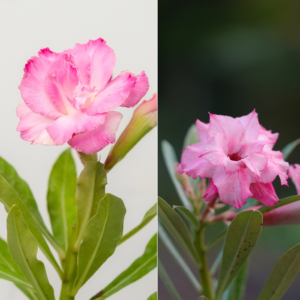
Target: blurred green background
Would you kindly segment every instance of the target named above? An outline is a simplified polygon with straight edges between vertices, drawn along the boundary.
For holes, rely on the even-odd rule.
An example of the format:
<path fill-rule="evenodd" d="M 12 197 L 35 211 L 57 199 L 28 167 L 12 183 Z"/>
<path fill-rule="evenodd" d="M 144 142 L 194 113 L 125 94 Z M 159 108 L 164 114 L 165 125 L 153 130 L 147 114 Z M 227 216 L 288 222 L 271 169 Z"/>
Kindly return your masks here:
<path fill-rule="evenodd" d="M 159 141 L 166 139 L 175 147 L 179 158 L 181 154 L 183 139 L 190 125 L 198 119 L 208 123 L 208 112 L 236 117 L 248 114 L 254 109 L 258 112 L 260 122 L 264 127 L 280 134 L 275 150 L 280 150 L 288 143 L 300 137 L 299 115 L 300 111 L 300 1 L 283 0 L 223 1 L 193 1 L 159 0 L 159 50 Z M 252 253 L 245 300 L 255 300 L 277 260 L 291 247 L 300 242 L 300 226 L 286 226 L 284 227 L 264 227 L 258 244 Z M 192 286 L 182 273 L 175 262 L 160 243 L 159 248 L 159 255 L 173 279 L 184 300 L 198 300 L 197 295 Z M 167 172 L 159 148 L 159 195 L 172 204 L 180 203 Z M 300 276 L 297 277 L 292 286 L 282 299 L 287 300 L 300 300 Z M 295 186 L 289 181 L 290 187 L 281 187 L 277 178 L 274 184 L 279 198 L 296 194 Z M 159 300 L 172 300 L 159 279 Z M 288 159 L 289 163 L 300 163 L 300 146 Z M 210 257 L 211 262 L 221 244 L 220 242 Z"/>

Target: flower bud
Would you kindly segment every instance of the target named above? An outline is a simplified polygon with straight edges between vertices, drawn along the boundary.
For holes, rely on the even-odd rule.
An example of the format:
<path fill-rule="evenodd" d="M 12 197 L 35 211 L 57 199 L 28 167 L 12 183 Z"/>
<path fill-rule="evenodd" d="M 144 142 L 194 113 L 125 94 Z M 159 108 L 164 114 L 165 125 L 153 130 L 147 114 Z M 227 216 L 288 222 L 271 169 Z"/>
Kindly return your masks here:
<path fill-rule="evenodd" d="M 134 110 L 133 116 L 131 120 L 111 150 L 105 162 L 104 168 L 108 172 L 121 160 L 125 157 L 125 156 L 145 135 L 152 129 L 157 125 L 157 96 L 155 93 L 152 98 L 148 101 L 144 101 Z"/>

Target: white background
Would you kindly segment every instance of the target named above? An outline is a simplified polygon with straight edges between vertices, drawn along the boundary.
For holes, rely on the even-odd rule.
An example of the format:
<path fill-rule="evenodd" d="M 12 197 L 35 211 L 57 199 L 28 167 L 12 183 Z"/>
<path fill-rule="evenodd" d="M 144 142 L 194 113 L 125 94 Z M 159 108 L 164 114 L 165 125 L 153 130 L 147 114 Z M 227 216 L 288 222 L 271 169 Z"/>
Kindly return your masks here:
<path fill-rule="evenodd" d="M 46 208 L 46 194 L 48 177 L 53 163 L 66 146 L 59 147 L 33 146 L 21 139 L 16 131 L 18 120 L 15 113 L 16 106 L 22 102 L 18 88 L 23 74 L 23 68 L 27 60 L 42 48 L 47 47 L 56 52 L 71 48 L 77 43 L 85 43 L 90 39 L 103 38 L 115 51 L 117 59 L 114 76 L 118 75 L 124 69 L 137 74 L 144 70 L 150 79 L 150 89 L 145 98 L 149 99 L 157 89 L 157 0 L 80 0 L 61 1 L 25 0 L 0 0 L 0 136 L 1 142 L 0 155 L 13 165 L 19 173 L 29 184 L 33 192 L 42 215 L 49 226 L 49 219 Z M 140 222 L 145 212 L 156 202 L 157 188 L 157 132 L 154 128 L 108 175 L 108 191 L 123 199 L 127 209 L 124 232 L 126 233 Z M 144 250 L 146 244 L 156 231 L 156 219 L 130 240 L 118 247 L 115 253 L 79 292 L 76 299 L 87 300 L 105 286 L 132 263 Z M 147 276 L 109 298 L 113 300 L 144 300 L 157 289 L 157 273 L 156 269 Z M 12 284 L 0 279 L 1 300 L 22 300 L 27 298 Z M 59 299 L 60 281 L 51 265 L 45 262 L 49 279 L 55 290 L 56 299 Z M 1 205 L 0 210 L 0 236 L 6 239 L 6 213 Z M 133 109 L 121 109 L 124 117 L 118 132 L 118 137 L 132 116 Z M 100 153 L 102 162 L 106 156 L 110 146 Z M 78 173 L 82 168 L 76 157 Z M 39 259 L 46 260 L 39 252 Z"/>

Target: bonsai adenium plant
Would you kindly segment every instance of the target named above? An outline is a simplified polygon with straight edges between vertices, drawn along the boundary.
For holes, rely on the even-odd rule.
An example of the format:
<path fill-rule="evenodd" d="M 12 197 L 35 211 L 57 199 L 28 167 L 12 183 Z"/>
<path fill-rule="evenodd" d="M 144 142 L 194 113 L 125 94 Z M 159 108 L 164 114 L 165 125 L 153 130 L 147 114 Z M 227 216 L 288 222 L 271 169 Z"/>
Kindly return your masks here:
<path fill-rule="evenodd" d="M 169 172 L 183 205 L 172 207 L 160 197 L 158 201 L 159 221 L 159 235 L 164 244 L 198 292 L 200 299 L 219 300 L 243 300 L 248 266 L 248 257 L 258 241 L 263 225 L 270 226 L 300 224 L 300 196 L 298 195 L 279 200 L 272 183 L 278 175 L 282 185 L 286 185 L 289 175 L 295 184 L 299 193 L 300 165 L 290 166 L 285 160 L 299 142 L 298 140 L 288 145 L 282 151 L 274 151 L 273 148 L 278 138 L 278 134 L 267 130 L 259 124 L 257 112 L 253 112 L 240 118 L 210 114 L 210 120 L 207 125 L 198 120 L 189 130 L 184 141 L 184 150 L 179 164 L 177 161 L 175 151 L 169 143 L 164 140 L 162 147 L 164 158 Z M 257 300 L 280 300 L 300 270 L 300 243 L 283 255 L 274 268 Z M 159 261 L 159 274 L 174 299 L 186 299 L 177 290 L 163 264 Z M 207 254 L 215 244 L 225 237 L 225 240 L 219 254 L 212 265 L 208 265 Z M 193 273 L 176 247 L 181 247 L 192 259 L 199 274 L 199 280 Z M 221 222 L 225 228 L 215 236 L 204 236 L 207 228 Z M 219 275 L 215 275 L 219 268 Z"/>
<path fill-rule="evenodd" d="M 42 50 L 28 61 L 24 69 L 24 75 L 19 88 L 24 102 L 17 107 L 17 114 L 20 119 L 17 129 L 20 133 L 22 139 L 33 144 L 51 145 L 61 145 L 68 143 L 73 150 L 69 149 L 63 152 L 55 163 L 50 175 L 47 197 L 47 203 L 52 229 L 52 233 L 46 226 L 39 212 L 31 191 L 26 182 L 19 177 L 13 166 L 0 157 L 0 199 L 7 212 L 7 243 L 0 239 L 0 278 L 12 281 L 30 300 L 55 300 L 54 291 L 48 280 L 44 263 L 36 258 L 38 247 L 54 267 L 62 282 L 60 300 L 75 299 L 78 291 L 113 254 L 116 248 L 149 223 L 156 216 L 156 205 L 150 208 L 137 227 L 123 235 L 123 223 L 126 211 L 123 201 L 117 196 L 105 193 L 107 174 L 157 123 L 157 96 L 138 105 L 149 89 L 148 79 L 145 73 L 135 75 L 127 71 L 114 78 L 112 76 L 116 58 L 113 50 L 101 38 L 84 44 L 78 44 L 72 49 L 56 53 L 47 48 Z M 150 240 L 143 255 L 138 258 L 114 280 L 95 295 L 90 295 L 89 299 L 106 299 L 123 288 L 139 279 L 156 267 L 157 239 L 155 234 Z M 116 134 L 123 115 L 114 110 L 119 107 L 136 107 L 131 121 L 115 144 Z M 78 154 L 85 167 L 77 178 L 72 152 Z M 97 153 L 110 144 L 114 144 L 105 162 L 100 162 Z M 49 242 L 58 255 L 60 261 L 56 260 L 47 242 Z M 149 298 L 156 299 L 156 292 Z"/>

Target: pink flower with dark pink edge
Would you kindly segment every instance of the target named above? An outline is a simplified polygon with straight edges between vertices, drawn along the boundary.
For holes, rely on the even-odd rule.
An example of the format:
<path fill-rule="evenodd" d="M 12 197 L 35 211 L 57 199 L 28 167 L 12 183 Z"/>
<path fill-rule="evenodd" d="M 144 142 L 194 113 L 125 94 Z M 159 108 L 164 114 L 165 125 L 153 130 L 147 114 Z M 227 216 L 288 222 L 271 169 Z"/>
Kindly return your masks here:
<path fill-rule="evenodd" d="M 32 57 L 25 66 L 23 78 L 19 87 L 24 103 L 19 105 L 17 109 L 17 115 L 20 119 L 17 129 L 21 134 L 21 138 L 34 144 L 51 145 L 60 145 L 67 143 L 76 150 L 87 154 L 91 154 L 99 151 L 109 144 L 115 142 L 115 135 L 123 115 L 113 110 L 119 107 L 134 107 L 147 92 L 149 87 L 148 79 L 145 73 L 135 75 L 127 71 L 112 79 L 112 75 L 116 60 L 114 52 L 102 38 L 83 44 L 78 44 L 72 49 L 59 53 L 54 53 L 47 48 L 40 51 L 37 56 Z"/>
<path fill-rule="evenodd" d="M 232 205 L 236 208 L 240 208 L 246 203 L 246 199 L 251 197 L 256 199 L 268 206 L 272 206 L 279 200 L 273 187 L 272 183 L 278 175 L 282 185 L 287 185 L 287 172 L 289 165 L 283 159 L 283 154 L 279 151 L 272 150 L 274 145 L 278 138 L 278 134 L 273 134 L 262 127 L 259 123 L 257 113 L 254 111 L 248 115 L 239 118 L 210 114 L 210 122 L 206 124 L 196 120 L 197 130 L 200 141 L 199 143 L 186 147 L 183 153 L 179 170 L 180 173 L 185 173 L 189 176 L 195 179 L 199 176 L 202 178 L 211 178 L 210 183 L 203 197 L 206 201 L 211 201 L 219 197 L 222 202 Z"/>

